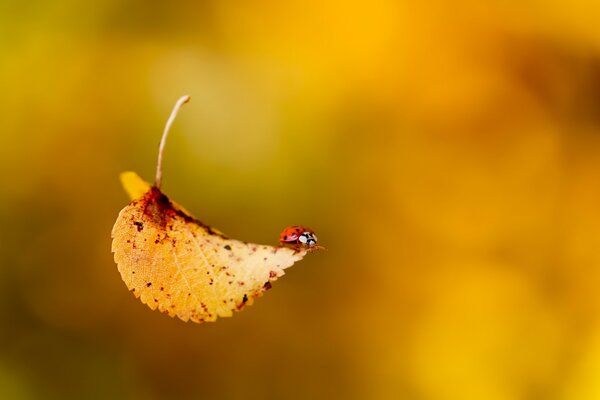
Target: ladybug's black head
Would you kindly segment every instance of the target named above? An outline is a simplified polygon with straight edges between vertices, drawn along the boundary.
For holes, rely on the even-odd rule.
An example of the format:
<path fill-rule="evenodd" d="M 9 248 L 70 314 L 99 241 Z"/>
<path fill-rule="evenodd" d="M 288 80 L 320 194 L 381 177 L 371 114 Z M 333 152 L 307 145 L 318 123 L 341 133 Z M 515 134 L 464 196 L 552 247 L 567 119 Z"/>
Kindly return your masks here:
<path fill-rule="evenodd" d="M 315 234 L 311 232 L 306 231 L 301 233 L 298 239 L 300 243 L 304 244 L 309 247 L 314 247 L 317 243 L 317 238 Z"/>

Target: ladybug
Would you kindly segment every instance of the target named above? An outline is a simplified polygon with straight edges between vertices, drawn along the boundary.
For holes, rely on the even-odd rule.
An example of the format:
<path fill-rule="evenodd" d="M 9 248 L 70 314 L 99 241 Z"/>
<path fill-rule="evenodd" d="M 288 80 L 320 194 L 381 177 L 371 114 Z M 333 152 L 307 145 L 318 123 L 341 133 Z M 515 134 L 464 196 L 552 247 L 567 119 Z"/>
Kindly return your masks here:
<path fill-rule="evenodd" d="M 305 247 L 309 249 L 316 249 L 321 246 L 317 246 L 317 237 L 311 229 L 300 226 L 291 226 L 286 228 L 281 232 L 280 237 L 280 243 L 286 245 L 293 245 L 296 250 L 298 250 L 302 247 Z"/>

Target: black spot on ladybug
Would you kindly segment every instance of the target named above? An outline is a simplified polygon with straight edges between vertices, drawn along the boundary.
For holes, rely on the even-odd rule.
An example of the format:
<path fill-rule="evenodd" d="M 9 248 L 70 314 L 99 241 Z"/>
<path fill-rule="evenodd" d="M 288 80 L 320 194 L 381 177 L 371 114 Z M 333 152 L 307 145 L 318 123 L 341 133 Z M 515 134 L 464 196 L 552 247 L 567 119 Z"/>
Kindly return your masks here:
<path fill-rule="evenodd" d="M 232 249 L 230 245 L 225 245 L 224 248 L 225 249 L 230 251 Z"/>
<path fill-rule="evenodd" d="M 139 232 L 142 231 L 144 226 L 142 222 L 138 221 L 135 221 L 134 224 L 137 228 L 138 233 Z"/>
<path fill-rule="evenodd" d="M 288 237 L 286 234 L 284 237 L 284 240 L 287 240 L 288 238 Z"/>

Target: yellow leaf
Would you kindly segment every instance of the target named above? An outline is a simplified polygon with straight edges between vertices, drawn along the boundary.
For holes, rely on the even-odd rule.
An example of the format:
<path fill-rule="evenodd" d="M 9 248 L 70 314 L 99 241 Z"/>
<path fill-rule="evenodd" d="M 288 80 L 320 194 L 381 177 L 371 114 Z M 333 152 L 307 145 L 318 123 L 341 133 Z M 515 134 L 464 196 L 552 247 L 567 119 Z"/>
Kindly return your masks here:
<path fill-rule="evenodd" d="M 153 310 L 158 309 L 172 317 L 176 316 L 185 321 L 191 320 L 195 322 L 213 321 L 218 317 L 231 316 L 234 311 L 239 311 L 271 287 L 271 283 L 284 274 L 284 270 L 306 255 L 306 250 L 295 251 L 288 248 L 248 243 L 231 239 L 197 220 L 167 197 L 158 189 L 149 185 L 134 174 L 123 180 L 125 187 L 134 200 L 120 212 L 112 232 L 112 249 L 121 277 L 131 292 Z M 144 186 L 141 181 L 150 189 L 139 198 L 135 190 Z M 136 182 L 134 190 L 126 185 Z"/>
<path fill-rule="evenodd" d="M 307 252 L 323 248 L 316 244 L 316 236 L 310 238 L 314 240 L 299 240 L 292 244 L 295 249 L 248 243 L 226 237 L 223 233 L 200 222 L 182 207 L 172 201 L 160 191 L 162 175 L 162 157 L 169 130 L 181 106 L 190 100 L 190 96 L 183 96 L 177 102 L 167 122 L 159 146 L 155 184 L 151 186 L 132 171 L 121 173 L 121 180 L 126 191 L 132 200 L 119 214 L 112 231 L 112 249 L 121 277 L 131 292 L 153 310 L 158 309 L 173 317 L 196 322 L 213 321 L 218 317 L 231 316 L 234 311 L 239 311 L 271 287 L 271 283 L 284 274 L 284 270 L 305 256 Z"/>

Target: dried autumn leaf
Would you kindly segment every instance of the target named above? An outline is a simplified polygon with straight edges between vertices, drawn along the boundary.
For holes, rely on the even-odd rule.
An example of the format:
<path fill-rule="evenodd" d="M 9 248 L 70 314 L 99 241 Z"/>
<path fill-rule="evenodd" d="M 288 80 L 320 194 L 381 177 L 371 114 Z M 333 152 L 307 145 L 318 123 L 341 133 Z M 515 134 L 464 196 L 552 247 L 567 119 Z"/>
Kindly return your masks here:
<path fill-rule="evenodd" d="M 156 184 L 151 186 L 134 173 L 123 173 L 122 179 L 125 189 L 132 198 L 132 202 L 121 211 L 112 230 L 112 249 L 121 277 L 131 292 L 152 309 L 156 309 L 186 321 L 191 320 L 195 322 L 213 321 L 218 317 L 231 316 L 234 311 L 239 311 L 271 287 L 271 282 L 284 275 L 284 270 L 306 255 L 306 249 L 294 250 L 284 247 L 277 247 L 248 243 L 229 238 L 220 232 L 200 222 L 160 191 L 160 169 L 162 150 L 170 124 L 179 107 L 186 101 L 181 98 L 167 124 L 159 152 Z"/>

